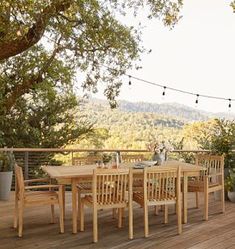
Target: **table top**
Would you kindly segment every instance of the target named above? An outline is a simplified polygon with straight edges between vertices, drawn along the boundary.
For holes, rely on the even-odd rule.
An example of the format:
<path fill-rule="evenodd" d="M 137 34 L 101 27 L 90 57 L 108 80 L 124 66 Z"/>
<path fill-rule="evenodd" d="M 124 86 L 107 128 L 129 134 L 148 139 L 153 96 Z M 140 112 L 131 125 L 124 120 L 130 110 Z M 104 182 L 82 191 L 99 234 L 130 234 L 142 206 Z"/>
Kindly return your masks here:
<path fill-rule="evenodd" d="M 52 178 L 66 178 L 68 179 L 82 177 L 91 177 L 93 173 L 93 170 L 97 168 L 97 165 L 84 165 L 82 166 L 44 166 L 43 165 L 42 170 L 46 173 Z M 163 167 L 168 167 L 170 168 L 177 167 L 181 166 L 181 169 L 182 173 L 185 173 L 189 176 L 197 176 L 198 174 L 201 170 L 205 170 L 206 169 L 202 167 L 197 165 L 187 163 L 179 161 L 171 160 L 173 161 L 167 161 L 162 164 Z M 133 167 L 136 163 L 124 163 L 119 165 L 120 168 Z M 133 169 L 133 174 L 141 174 L 143 171 L 143 169 Z"/>

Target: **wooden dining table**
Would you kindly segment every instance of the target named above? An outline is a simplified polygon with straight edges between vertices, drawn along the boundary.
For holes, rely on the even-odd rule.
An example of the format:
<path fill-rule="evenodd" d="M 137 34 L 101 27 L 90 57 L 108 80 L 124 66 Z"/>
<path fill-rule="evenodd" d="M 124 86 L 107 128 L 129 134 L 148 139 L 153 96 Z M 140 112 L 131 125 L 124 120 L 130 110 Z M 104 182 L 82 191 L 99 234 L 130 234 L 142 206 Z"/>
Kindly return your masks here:
<path fill-rule="evenodd" d="M 49 175 L 50 178 L 60 180 L 66 180 L 66 183 L 70 183 L 72 187 L 72 213 L 73 233 L 77 233 L 77 215 L 78 207 L 77 203 L 78 199 L 77 195 L 78 193 L 77 189 L 77 185 L 81 179 L 87 178 L 88 179 L 92 179 L 93 171 L 98 166 L 94 165 L 85 165 L 81 166 L 42 166 L 42 170 Z M 204 167 L 179 161 L 173 160 L 165 161 L 162 166 L 171 168 L 174 167 L 181 167 L 182 176 L 183 180 L 183 187 L 182 191 L 183 195 L 183 223 L 187 223 L 187 207 L 188 181 L 188 177 L 194 177 L 199 176 L 201 171 L 205 170 Z M 119 165 L 119 168 L 134 167 L 135 163 L 124 163 Z M 133 169 L 133 177 L 137 176 L 143 173 L 143 169 Z"/>

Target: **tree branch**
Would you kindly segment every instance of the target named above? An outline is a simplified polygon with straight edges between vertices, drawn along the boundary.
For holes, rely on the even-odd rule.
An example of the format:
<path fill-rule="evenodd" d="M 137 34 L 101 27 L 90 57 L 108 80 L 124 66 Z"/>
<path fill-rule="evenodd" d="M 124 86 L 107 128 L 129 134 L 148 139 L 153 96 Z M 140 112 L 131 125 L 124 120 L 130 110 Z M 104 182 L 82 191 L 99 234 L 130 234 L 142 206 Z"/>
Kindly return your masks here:
<path fill-rule="evenodd" d="M 25 35 L 16 39 L 13 36 L 12 40 L 7 40 L 0 42 L 0 61 L 11 57 L 21 53 L 22 52 L 28 49 L 34 45 L 41 39 L 48 24 L 50 19 L 51 18 L 57 14 L 62 11 L 64 11 L 70 7 L 72 0 L 64 0 L 62 1 L 55 1 L 49 6 L 47 6 L 37 18 L 35 22 Z"/>

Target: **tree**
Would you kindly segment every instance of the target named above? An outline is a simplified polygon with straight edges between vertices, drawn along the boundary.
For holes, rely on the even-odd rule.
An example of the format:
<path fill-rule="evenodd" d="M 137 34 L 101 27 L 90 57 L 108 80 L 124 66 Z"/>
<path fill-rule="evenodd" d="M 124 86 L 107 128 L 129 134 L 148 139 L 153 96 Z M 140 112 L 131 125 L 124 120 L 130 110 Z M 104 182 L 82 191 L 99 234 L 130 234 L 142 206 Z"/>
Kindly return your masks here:
<path fill-rule="evenodd" d="M 60 59 L 64 67 L 69 66 L 74 74 L 75 69 L 86 72 L 86 79 L 82 87 L 96 92 L 97 82 L 106 82 L 107 86 L 104 93 L 110 101 L 112 107 L 116 105 L 115 98 L 119 93 L 120 83 L 118 76 L 122 75 L 131 65 L 131 61 L 137 59 L 139 54 L 143 49 L 139 46 L 140 38 L 138 31 L 132 27 L 127 27 L 117 20 L 117 13 L 125 15 L 126 11 L 131 8 L 135 11 L 144 6 L 144 1 L 140 0 L 130 1 L 121 1 L 111 0 L 107 1 L 97 0 L 53 0 L 45 2 L 44 0 L 33 1 L 27 0 L 2 0 L 0 4 L 0 61 L 4 62 L 10 58 L 17 56 L 27 56 L 27 53 L 31 53 L 36 51 L 40 62 L 40 67 L 21 81 L 17 83 L 17 87 L 8 89 L 6 96 L 2 104 L 6 112 L 10 110 L 15 104 L 16 100 L 25 94 L 29 93 L 36 85 L 41 83 L 48 77 L 50 68 L 54 60 Z M 150 13 L 149 17 L 156 17 L 161 18 L 166 25 L 173 26 L 179 19 L 179 10 L 182 5 L 182 0 L 170 0 L 164 1 L 158 0 L 152 1 L 148 0 L 147 5 L 150 9 Z M 104 64 L 110 67 L 102 70 Z M 43 53 L 47 53 L 47 57 L 43 58 Z M 1 72 L 5 69 L 1 67 Z M 10 72 L 12 75 L 16 72 Z"/>
<path fill-rule="evenodd" d="M 235 141 L 235 121 L 233 120 L 218 119 L 214 119 L 206 122 L 198 122 L 187 126 L 185 130 L 185 134 L 191 135 L 191 139 L 193 138 L 197 143 L 201 149 L 205 149 L 210 150 L 215 154 L 225 155 L 225 167 L 234 167 L 234 163 L 235 159 L 234 154 L 232 151 L 234 149 Z"/>

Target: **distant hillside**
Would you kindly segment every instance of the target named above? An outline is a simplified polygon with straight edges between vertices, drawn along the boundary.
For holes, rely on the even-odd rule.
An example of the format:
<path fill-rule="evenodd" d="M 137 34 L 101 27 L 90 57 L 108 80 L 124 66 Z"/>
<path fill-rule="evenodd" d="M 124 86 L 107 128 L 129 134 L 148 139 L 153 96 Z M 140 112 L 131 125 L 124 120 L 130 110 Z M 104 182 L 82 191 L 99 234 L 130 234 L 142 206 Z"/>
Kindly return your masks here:
<path fill-rule="evenodd" d="M 159 104 L 155 103 L 139 102 L 130 102 L 123 100 L 121 100 L 117 102 L 119 105 L 117 109 L 121 111 L 128 112 L 136 112 L 151 113 L 155 113 L 159 115 L 161 115 L 180 118 L 186 122 L 199 121 L 204 121 L 209 119 L 210 118 L 218 118 L 235 119 L 235 115 L 230 113 L 212 113 L 200 110 L 176 103 L 167 103 Z M 101 105 L 104 107 L 108 107 L 108 104 L 106 100 L 96 99 L 91 99 L 90 102 L 94 105 Z"/>
<path fill-rule="evenodd" d="M 90 99 L 80 107 L 82 112 L 90 122 L 92 122 L 97 130 L 100 130 L 101 134 L 106 134 L 105 138 L 102 142 L 102 147 L 107 148 L 127 148 L 146 149 L 146 144 L 150 141 L 159 141 L 168 140 L 176 149 L 177 146 L 185 135 L 184 126 L 195 121 L 205 121 L 213 117 L 220 117 L 224 114 L 214 114 L 201 111 L 174 103 L 162 104 L 156 104 L 141 102 L 137 103 L 133 103 L 126 101 L 119 101 L 119 107 L 115 109 L 111 109 L 107 101 L 98 99 Z M 186 148 L 194 147 L 193 143 Z"/>
<path fill-rule="evenodd" d="M 82 113 L 87 116 L 88 120 L 94 123 L 96 128 L 105 128 L 108 132 L 108 137 L 105 141 L 104 147 L 109 148 L 131 148 L 142 149 L 146 148 L 146 143 L 153 140 L 163 140 L 167 139 L 172 141 L 176 141 L 182 138 L 181 134 L 183 126 L 190 121 L 183 118 L 179 118 L 179 115 L 171 116 L 159 112 L 151 112 L 147 107 L 144 109 L 138 108 L 141 104 L 128 105 L 128 102 L 120 102 L 120 107 L 112 110 L 106 101 L 93 99 L 82 106 Z"/>
<path fill-rule="evenodd" d="M 141 102 L 134 103 L 125 101 L 120 101 L 120 109 L 124 111 L 139 112 L 149 112 L 174 117 L 176 117 L 190 121 L 207 120 L 209 115 L 205 112 L 198 111 L 192 108 L 187 107 L 176 103 L 168 103 L 160 104 Z"/>

